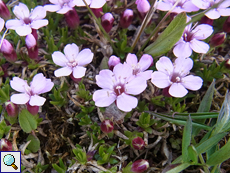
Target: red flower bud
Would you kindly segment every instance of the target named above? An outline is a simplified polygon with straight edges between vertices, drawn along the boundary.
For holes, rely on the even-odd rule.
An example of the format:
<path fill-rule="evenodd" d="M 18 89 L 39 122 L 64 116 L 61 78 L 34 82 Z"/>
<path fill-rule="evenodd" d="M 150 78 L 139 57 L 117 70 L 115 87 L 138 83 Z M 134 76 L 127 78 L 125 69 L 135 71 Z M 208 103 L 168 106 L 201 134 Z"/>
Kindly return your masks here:
<path fill-rule="evenodd" d="M 223 31 L 229 33 L 230 31 L 230 15 L 225 21 L 223 25 Z"/>
<path fill-rule="evenodd" d="M 2 138 L 0 141 L 0 151 L 12 151 L 12 145 L 10 141 L 6 139 Z"/>
<path fill-rule="evenodd" d="M 135 173 L 141 173 L 148 169 L 149 168 L 149 164 L 147 160 L 141 159 L 136 161 L 132 164 L 131 171 L 133 171 Z"/>
<path fill-rule="evenodd" d="M 109 30 L 111 30 L 113 26 L 114 18 L 112 14 L 110 13 L 106 13 L 102 16 L 101 21 L 101 23 L 103 27 L 107 33 L 111 31 Z"/>
<path fill-rule="evenodd" d="M 6 20 L 10 19 L 11 17 L 11 15 L 9 10 L 5 4 L 2 0 L 0 0 L 0 17 L 1 17 Z"/>
<path fill-rule="evenodd" d="M 225 67 L 229 69 L 230 69 L 230 59 L 227 59 L 225 62 Z"/>
<path fill-rule="evenodd" d="M 127 9 L 123 12 L 122 13 L 120 17 L 120 26 L 123 28 L 127 28 L 131 25 L 133 18 L 133 10 L 129 9 Z"/>
<path fill-rule="evenodd" d="M 5 39 L 4 39 L 1 46 L 0 51 L 6 59 L 7 61 L 11 62 L 15 62 L 17 60 L 17 56 L 16 52 L 13 47 L 11 43 Z M 2 41 L 1 39 L 0 42 Z"/>
<path fill-rule="evenodd" d="M 94 8 L 91 8 L 92 11 L 97 18 L 101 17 L 103 10 L 102 8 L 96 8 L 98 9 Z"/>
<path fill-rule="evenodd" d="M 214 20 L 211 19 L 206 16 L 203 16 L 200 21 L 200 24 L 207 24 L 211 26 L 212 26 Z"/>
<path fill-rule="evenodd" d="M 5 103 L 6 109 L 6 110 L 9 116 L 14 117 L 18 115 L 19 109 L 17 105 L 10 101 L 8 101 Z"/>
<path fill-rule="evenodd" d="M 219 46 L 219 45 L 223 44 L 226 38 L 226 33 L 224 32 L 220 32 L 222 33 L 217 33 L 212 36 L 210 40 L 210 45 L 213 47 Z"/>
<path fill-rule="evenodd" d="M 139 150 L 145 149 L 144 148 L 145 144 L 144 140 L 140 137 L 137 137 L 132 140 L 132 144 L 134 148 L 134 149 Z"/>
<path fill-rule="evenodd" d="M 27 109 L 32 115 L 36 115 L 37 114 L 39 110 L 39 106 L 32 106 L 28 103 L 26 103 Z"/>
<path fill-rule="evenodd" d="M 38 57 L 38 49 L 36 40 L 34 36 L 32 35 L 34 34 L 31 34 L 27 35 L 25 39 L 26 47 L 28 51 L 28 54 L 31 59 L 37 59 Z"/>
<path fill-rule="evenodd" d="M 102 131 L 105 133 L 109 133 L 113 131 L 114 127 L 113 122 L 109 120 L 104 120 L 101 124 L 100 126 Z"/>
<path fill-rule="evenodd" d="M 66 22 L 67 22 L 68 26 L 72 29 L 74 29 L 79 25 L 80 21 L 79 17 L 75 8 L 73 8 L 73 9 L 64 14 Z"/>
<path fill-rule="evenodd" d="M 120 63 L 120 58 L 117 57 L 113 55 L 109 58 L 108 65 L 110 70 L 114 70 L 113 69 L 116 65 Z"/>

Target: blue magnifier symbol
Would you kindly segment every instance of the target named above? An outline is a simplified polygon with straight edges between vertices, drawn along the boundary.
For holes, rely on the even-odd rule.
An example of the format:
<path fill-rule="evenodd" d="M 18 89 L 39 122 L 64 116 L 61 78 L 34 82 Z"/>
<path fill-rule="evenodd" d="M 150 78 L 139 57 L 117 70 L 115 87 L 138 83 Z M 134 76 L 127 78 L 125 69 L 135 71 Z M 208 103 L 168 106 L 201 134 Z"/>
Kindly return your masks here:
<path fill-rule="evenodd" d="M 9 154 L 8 154 L 4 156 L 3 160 L 4 164 L 8 166 L 12 166 L 16 171 L 18 168 L 14 163 L 15 163 L 15 159 L 13 155 Z"/>

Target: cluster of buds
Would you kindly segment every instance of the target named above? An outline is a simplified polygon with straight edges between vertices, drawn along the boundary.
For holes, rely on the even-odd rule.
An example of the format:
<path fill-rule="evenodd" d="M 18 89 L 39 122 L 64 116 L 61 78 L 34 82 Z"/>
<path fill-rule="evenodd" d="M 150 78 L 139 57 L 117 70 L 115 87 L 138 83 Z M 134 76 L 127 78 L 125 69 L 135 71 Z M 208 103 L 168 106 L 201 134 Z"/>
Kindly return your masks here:
<path fill-rule="evenodd" d="M 9 140 L 2 138 L 0 141 L 0 151 L 12 151 L 12 144 Z"/>

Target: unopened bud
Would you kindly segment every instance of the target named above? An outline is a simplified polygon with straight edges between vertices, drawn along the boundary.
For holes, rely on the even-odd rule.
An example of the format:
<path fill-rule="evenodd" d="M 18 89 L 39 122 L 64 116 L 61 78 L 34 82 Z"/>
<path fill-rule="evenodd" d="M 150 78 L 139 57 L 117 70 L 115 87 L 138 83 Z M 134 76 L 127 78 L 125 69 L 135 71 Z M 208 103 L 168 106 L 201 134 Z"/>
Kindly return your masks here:
<path fill-rule="evenodd" d="M 9 140 L 2 138 L 0 141 L 0 151 L 12 151 L 12 144 Z"/>
<path fill-rule="evenodd" d="M 219 46 L 219 45 L 223 44 L 226 38 L 226 33 L 224 32 L 220 32 L 222 33 L 217 33 L 212 36 L 210 40 L 210 45 L 213 47 Z"/>
<path fill-rule="evenodd" d="M 0 51 L 6 59 L 7 61 L 11 62 L 15 62 L 17 60 L 17 56 L 16 52 L 13 47 L 11 43 L 5 39 L 4 39 L 1 46 Z M 0 42 L 2 41 L 1 39 Z"/>
<path fill-rule="evenodd" d="M 95 150 L 87 152 L 86 157 L 87 155 L 87 161 L 89 161 L 93 159 L 93 157 L 97 151 L 98 150 Z"/>
<path fill-rule="evenodd" d="M 227 33 L 230 33 L 230 15 L 225 21 L 223 25 L 223 31 Z"/>
<path fill-rule="evenodd" d="M 19 110 L 18 105 L 17 105 L 10 101 L 8 101 L 5 103 L 6 109 L 6 110 L 9 116 L 12 117 L 16 117 L 18 114 Z"/>
<path fill-rule="evenodd" d="M 141 137 L 137 137 L 132 140 L 132 146 L 135 148 L 133 149 L 140 150 L 144 149 L 145 143 L 144 141 Z"/>
<path fill-rule="evenodd" d="M 208 16 L 203 16 L 200 21 L 200 24 L 207 24 L 211 26 L 213 25 L 213 22 L 214 20 L 207 17 Z"/>
<path fill-rule="evenodd" d="M 141 173 L 148 169 L 149 168 L 149 164 L 147 160 L 141 159 L 136 161 L 132 164 L 131 171 L 133 171 L 135 173 Z"/>
<path fill-rule="evenodd" d="M 225 67 L 229 69 L 230 69 L 230 59 L 227 59 L 225 62 Z"/>
<path fill-rule="evenodd" d="M 92 11 L 97 18 L 101 17 L 103 10 L 102 8 L 91 8 Z"/>
<path fill-rule="evenodd" d="M 26 103 L 27 109 L 32 115 L 37 115 L 37 114 L 39 110 L 39 106 L 32 106 L 28 103 Z"/>
<path fill-rule="evenodd" d="M 11 18 L 11 16 L 10 12 L 5 3 L 1 0 L 0 1 L 0 17 L 5 18 L 3 19 L 7 20 Z"/>
<path fill-rule="evenodd" d="M 114 18 L 112 14 L 110 13 L 106 13 L 102 16 L 101 21 L 101 23 L 103 27 L 107 33 L 111 31 L 109 30 L 111 30 L 113 26 Z"/>
<path fill-rule="evenodd" d="M 139 14 L 140 12 L 141 19 L 144 19 L 145 15 L 146 15 L 150 8 L 150 2 L 149 4 L 148 0 L 136 0 L 136 3 Z"/>
<path fill-rule="evenodd" d="M 73 76 L 73 72 L 72 74 L 71 72 L 70 77 L 75 83 L 79 83 L 82 79 L 83 78 L 76 78 Z"/>
<path fill-rule="evenodd" d="M 79 17 L 75 8 L 73 8 L 73 9 L 64 14 L 66 22 L 71 29 L 77 29 L 75 28 L 79 25 L 80 21 Z"/>
<path fill-rule="evenodd" d="M 38 49 L 36 40 L 34 36 L 32 35 L 34 34 L 31 34 L 27 35 L 25 39 L 26 47 L 28 51 L 28 54 L 31 59 L 37 59 L 38 55 Z"/>
<path fill-rule="evenodd" d="M 129 9 L 127 9 L 123 12 L 122 13 L 120 17 L 120 26 L 123 28 L 127 28 L 131 25 L 133 18 L 133 10 Z"/>
<path fill-rule="evenodd" d="M 120 58 L 113 55 L 109 58 L 108 65 L 110 70 L 114 70 L 113 69 L 116 65 L 120 63 Z"/>
<path fill-rule="evenodd" d="M 100 126 L 102 131 L 105 133 L 109 133 L 113 131 L 114 127 L 113 122 L 109 120 L 104 120 L 101 124 Z"/>

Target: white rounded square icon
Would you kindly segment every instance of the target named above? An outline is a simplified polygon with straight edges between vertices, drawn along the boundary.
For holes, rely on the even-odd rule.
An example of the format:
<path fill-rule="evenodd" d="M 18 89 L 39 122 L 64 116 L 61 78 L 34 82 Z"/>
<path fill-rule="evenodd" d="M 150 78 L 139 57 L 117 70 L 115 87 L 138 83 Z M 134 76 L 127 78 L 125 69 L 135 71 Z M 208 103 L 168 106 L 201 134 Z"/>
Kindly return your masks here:
<path fill-rule="evenodd" d="M 1 158 L 0 167 L 0 173 L 20 173 L 21 171 L 21 152 L 19 151 L 0 151 Z"/>

